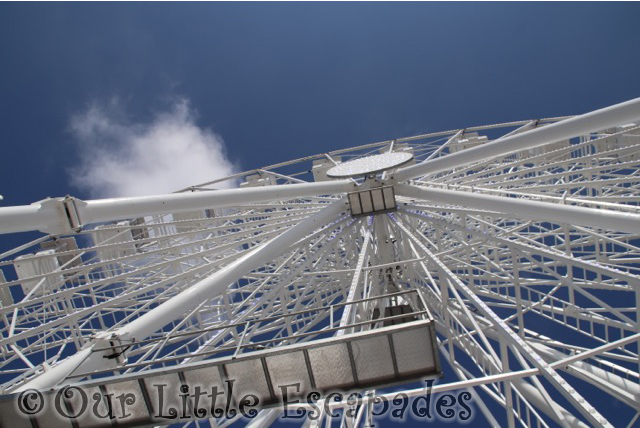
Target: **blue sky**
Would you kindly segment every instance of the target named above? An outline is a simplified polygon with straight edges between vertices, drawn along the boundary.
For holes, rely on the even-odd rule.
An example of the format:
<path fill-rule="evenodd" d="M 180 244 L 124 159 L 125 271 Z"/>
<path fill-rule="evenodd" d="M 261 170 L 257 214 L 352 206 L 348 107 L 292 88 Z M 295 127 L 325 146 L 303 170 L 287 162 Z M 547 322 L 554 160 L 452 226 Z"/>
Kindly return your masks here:
<path fill-rule="evenodd" d="M 177 180 L 189 165 L 212 178 L 225 171 L 246 170 L 315 153 L 416 134 L 484 124 L 581 113 L 640 96 L 639 3 L 186 3 L 0 3 L 0 193 L 5 197 L 0 206 L 26 204 L 51 196 L 110 196 L 130 189 L 119 165 L 128 158 L 160 164 L 176 154 L 154 151 L 153 140 L 179 134 L 194 156 L 182 159 L 186 167 L 173 171 Z M 0 251 L 24 242 L 25 236 L 2 238 Z M 119 183 L 106 182 L 109 174 L 123 178 Z M 195 163 L 209 156 L 218 158 L 206 164 Z"/>
<path fill-rule="evenodd" d="M 47 196 L 90 196 L 89 190 L 76 186 L 70 178 L 82 165 L 84 141 L 72 130 L 73 119 L 84 116 L 92 105 L 108 111 L 113 122 L 130 127 L 149 126 L 159 115 L 174 111 L 179 100 L 187 102 L 191 123 L 222 138 L 229 161 L 242 170 L 329 150 L 432 131 L 513 120 L 580 113 L 639 96 L 638 57 L 640 5 L 632 3 L 511 4 L 483 3 L 241 3 L 173 4 L 169 3 L 31 4 L 5 3 L 0 5 L 0 51 L 2 59 L 0 86 L 0 140 L 3 150 L 0 189 L 5 205 L 29 203 Z"/>

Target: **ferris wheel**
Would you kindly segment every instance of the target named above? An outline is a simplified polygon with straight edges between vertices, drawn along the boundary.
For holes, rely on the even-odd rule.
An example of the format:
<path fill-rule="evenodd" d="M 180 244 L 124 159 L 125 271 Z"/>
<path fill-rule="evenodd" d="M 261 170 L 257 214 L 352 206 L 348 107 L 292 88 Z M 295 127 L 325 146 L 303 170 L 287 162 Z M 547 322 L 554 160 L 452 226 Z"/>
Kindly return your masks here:
<path fill-rule="evenodd" d="M 0 426 L 96 427 L 180 424 L 224 427 L 236 423 L 268 427 L 282 415 L 284 402 L 297 411 L 310 410 L 298 421 L 305 426 L 372 426 L 381 403 L 399 395 L 406 400 L 455 391 L 468 391 L 477 427 L 588 427 L 637 426 L 640 406 L 640 315 L 640 98 L 578 116 L 531 120 L 465 128 L 385 141 L 289 161 L 197 185 L 169 195 L 95 200 L 52 198 L 26 206 L 0 208 L 0 234 L 39 230 L 46 235 L 6 252 L 0 257 L 1 371 Z M 201 385 L 204 392 L 216 388 L 208 405 L 198 406 L 194 391 Z M 40 398 L 46 405 L 28 417 L 16 402 L 23 399 L 30 410 Z M 61 410 L 79 416 L 70 420 L 55 414 Z M 356 398 L 336 400 L 337 391 Z M 101 416 L 113 404 L 115 415 Z M 244 403 L 252 412 L 237 411 Z M 83 407 L 98 411 L 80 414 Z"/>

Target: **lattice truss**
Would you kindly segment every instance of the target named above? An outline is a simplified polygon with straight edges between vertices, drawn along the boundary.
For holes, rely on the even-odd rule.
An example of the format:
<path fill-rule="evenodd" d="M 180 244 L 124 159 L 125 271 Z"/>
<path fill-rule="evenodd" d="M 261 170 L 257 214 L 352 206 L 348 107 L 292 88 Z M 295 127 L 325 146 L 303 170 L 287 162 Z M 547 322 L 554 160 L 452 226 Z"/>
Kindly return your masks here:
<path fill-rule="evenodd" d="M 362 302 L 349 310 L 325 311 L 331 305 L 412 289 L 420 289 L 436 322 L 439 349 L 445 375 L 432 392 L 465 389 L 473 393 L 479 426 L 613 426 L 622 416 L 630 427 L 637 421 L 639 401 L 638 304 L 640 285 L 640 231 L 609 227 L 608 212 L 637 222 L 640 196 L 640 122 L 635 122 L 469 162 L 463 165 L 400 179 L 401 171 L 387 171 L 377 177 L 357 177 L 349 181 L 364 187 L 382 183 L 395 186 L 397 211 L 352 218 L 343 191 L 210 206 L 207 210 L 149 215 L 84 227 L 76 233 L 46 235 L 2 255 L 1 360 L 4 393 L 21 388 L 84 348 L 100 345 L 101 332 L 116 332 L 209 277 L 243 263 L 246 258 L 313 218 L 321 219 L 290 242 L 269 249 L 268 254 L 181 315 L 128 344 L 119 356 L 119 368 L 105 367 L 101 373 L 127 373 L 312 340 L 336 334 L 336 327 L 352 325 L 351 332 L 376 327 L 369 321 L 389 303 Z M 191 187 L 177 194 L 216 193 L 223 182 L 238 185 L 237 191 L 331 181 L 325 171 L 336 164 L 367 155 L 397 151 L 412 153 L 418 166 L 560 122 L 566 117 L 462 129 L 382 142 L 291 161 Z M 545 207 L 577 207 L 605 213 L 599 226 L 565 217 L 549 218 Z M 352 419 L 341 412 L 342 424 L 363 426 L 371 418 L 371 403 L 360 405 Z M 263 410 L 252 425 L 267 426 L 280 414 L 278 409 Z M 508 209 L 491 199 L 533 203 L 529 208 Z M 412 384 L 403 391 L 410 396 L 423 395 L 423 386 Z M 77 372 L 65 375 L 55 383 L 82 378 Z M 305 421 L 316 426 L 332 422 L 324 413 L 319 421 Z M 465 202 L 457 197 L 485 198 L 486 203 Z M 237 420 L 221 419 L 210 423 L 225 427 Z"/>

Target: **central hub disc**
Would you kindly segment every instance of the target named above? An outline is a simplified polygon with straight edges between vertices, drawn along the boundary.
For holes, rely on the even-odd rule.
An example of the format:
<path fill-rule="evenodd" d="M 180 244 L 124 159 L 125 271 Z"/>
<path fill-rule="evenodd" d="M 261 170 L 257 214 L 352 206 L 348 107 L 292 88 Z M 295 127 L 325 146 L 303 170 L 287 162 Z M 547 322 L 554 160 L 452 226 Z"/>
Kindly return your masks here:
<path fill-rule="evenodd" d="M 367 176 L 401 166 L 411 161 L 413 157 L 412 153 L 402 152 L 387 153 L 369 156 L 348 161 L 335 166 L 327 171 L 327 176 L 333 178 L 347 178 L 359 176 Z"/>

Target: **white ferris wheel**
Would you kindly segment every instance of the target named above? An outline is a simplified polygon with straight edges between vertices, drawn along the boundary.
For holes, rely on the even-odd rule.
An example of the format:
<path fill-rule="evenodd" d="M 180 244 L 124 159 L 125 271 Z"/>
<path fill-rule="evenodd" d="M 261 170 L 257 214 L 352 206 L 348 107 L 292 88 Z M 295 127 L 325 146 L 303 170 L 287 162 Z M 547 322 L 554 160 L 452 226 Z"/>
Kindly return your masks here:
<path fill-rule="evenodd" d="M 0 208 L 0 234 L 39 230 L 46 235 L 2 254 L 0 261 L 1 426 L 60 427 L 142 426 L 172 424 L 225 427 L 238 422 L 254 427 L 269 426 L 282 415 L 282 402 L 292 397 L 302 398 L 291 409 L 310 409 L 310 392 L 318 411 L 299 420 L 303 426 L 371 426 L 382 399 L 404 393 L 408 398 L 423 396 L 428 383 L 433 396 L 453 391 L 471 392 L 476 425 L 499 427 L 612 427 L 619 411 L 630 415 L 623 426 L 638 424 L 640 315 L 640 98 L 579 116 L 522 121 L 446 131 L 375 143 L 285 162 L 195 186 L 169 195 L 96 200 L 52 198 L 26 206 Z M 68 384 L 84 390 L 90 399 L 97 393 L 114 397 L 123 391 L 134 396 L 127 411 L 105 419 L 89 412 L 71 420 L 55 416 L 54 396 Z M 16 397 L 41 390 L 45 404 L 41 412 L 26 418 L 16 404 Z M 249 395 L 260 401 L 249 419 L 238 412 L 208 412 L 230 403 L 236 407 Z M 193 394 L 197 385 L 218 391 L 202 409 L 194 401 L 194 395 L 169 394 L 170 387 Z M 69 393 L 59 402 L 68 413 L 80 412 L 82 395 Z M 157 400 L 165 392 L 165 403 L 180 409 L 175 419 L 159 418 Z M 355 402 L 339 401 L 327 395 L 335 391 L 361 391 Z M 224 180 L 239 184 L 236 188 L 218 190 Z M 102 412 L 106 402 L 100 397 L 95 407 Z M 167 386 L 166 392 L 154 384 L 160 380 Z M 26 403 L 33 407 L 38 398 L 34 395 Z"/>

